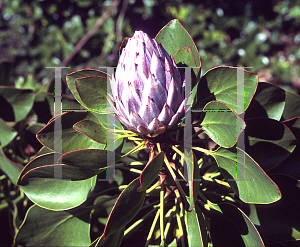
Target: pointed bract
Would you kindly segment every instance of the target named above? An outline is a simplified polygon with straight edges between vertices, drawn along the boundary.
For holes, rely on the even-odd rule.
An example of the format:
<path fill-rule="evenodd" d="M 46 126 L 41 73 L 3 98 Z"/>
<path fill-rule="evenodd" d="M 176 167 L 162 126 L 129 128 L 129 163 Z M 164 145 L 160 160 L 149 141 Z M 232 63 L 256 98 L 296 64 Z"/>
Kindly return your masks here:
<path fill-rule="evenodd" d="M 136 31 L 133 37 L 129 38 L 127 44 L 123 50 L 118 63 L 115 75 L 110 81 L 113 95 L 109 97 L 109 101 L 114 109 L 118 119 L 131 130 L 137 133 L 144 135 L 154 136 L 162 133 L 173 126 L 180 121 L 184 114 L 184 108 L 185 104 L 183 88 L 183 81 L 173 58 L 171 58 L 161 44 L 158 44 L 156 40 L 150 39 L 148 35 L 141 31 Z"/>

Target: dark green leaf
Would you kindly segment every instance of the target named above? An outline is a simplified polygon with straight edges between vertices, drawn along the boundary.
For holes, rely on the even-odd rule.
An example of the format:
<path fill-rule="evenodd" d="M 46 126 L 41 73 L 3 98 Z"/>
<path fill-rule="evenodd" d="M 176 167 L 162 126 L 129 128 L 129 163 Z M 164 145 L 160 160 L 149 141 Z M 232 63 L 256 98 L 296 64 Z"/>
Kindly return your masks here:
<path fill-rule="evenodd" d="M 277 201 L 281 198 L 281 194 L 276 184 L 272 181 L 252 158 L 246 153 L 242 150 L 234 147 L 230 150 L 222 148 L 208 153 L 212 155 L 215 159 L 221 169 L 222 174 L 242 201 L 249 203 L 266 204 L 271 203 Z"/>
<path fill-rule="evenodd" d="M 174 19 L 164 26 L 156 36 L 155 38 L 158 43 L 161 43 L 164 48 L 168 53 L 171 57 L 172 56 L 178 51 L 183 48 L 190 47 L 192 50 L 193 55 L 194 59 L 190 59 L 186 60 L 188 66 L 191 67 L 195 67 L 195 63 L 197 67 L 201 67 L 200 56 L 198 50 L 193 40 L 189 34 L 179 21 L 178 19 Z M 194 70 L 197 77 L 199 69 L 195 68 Z"/>
<path fill-rule="evenodd" d="M 89 211 L 84 212 L 83 208 L 79 207 L 75 209 L 66 211 L 51 211 L 40 207 L 34 204 L 27 212 L 25 219 L 21 227 L 16 236 L 15 243 L 19 245 L 34 246 L 88 246 L 90 243 L 90 236 Z"/>
<path fill-rule="evenodd" d="M 270 171 L 270 173 L 274 174 L 278 173 L 288 175 L 300 180 L 300 147 L 299 143 L 300 137 L 300 118 L 294 118 L 283 122 L 293 133 L 297 139 L 297 145 L 292 154 L 287 157 L 280 165 Z"/>
<path fill-rule="evenodd" d="M 164 161 L 164 152 L 161 152 L 155 156 L 151 161 L 149 161 L 143 170 L 140 176 L 140 184 L 141 186 L 136 190 L 139 192 L 145 191 L 158 176 L 159 173 Z"/>
<path fill-rule="evenodd" d="M 212 101 L 207 104 L 204 108 L 205 116 L 201 124 L 202 127 L 212 140 L 222 147 L 230 147 L 234 146 L 237 141 L 238 137 L 243 130 L 245 126 L 245 124 L 241 118 L 240 118 L 225 105 L 221 102 Z"/>
<path fill-rule="evenodd" d="M 247 119 L 246 121 L 245 138 L 246 142 L 245 149 L 248 154 L 265 170 L 267 171 L 276 167 L 292 153 L 296 146 L 296 140 L 293 134 L 290 129 L 280 122 L 272 119 L 263 118 Z"/>
<path fill-rule="evenodd" d="M 246 112 L 245 119 L 255 118 L 262 117 L 274 119 L 280 121 L 284 109 L 285 103 L 285 91 L 277 86 L 266 82 L 259 82 L 256 92 Z"/>
<path fill-rule="evenodd" d="M 144 202 L 146 193 L 145 191 L 137 192 L 137 190 L 140 186 L 139 178 L 136 178 L 122 191 L 119 197 L 112 210 L 107 223 L 105 227 L 104 234 L 105 238 L 114 233 L 121 230 L 128 223 L 134 218 L 141 208 Z"/>
<path fill-rule="evenodd" d="M 238 231 L 242 238 L 246 247 L 254 247 L 252 246 L 259 247 L 264 247 L 264 245 L 260 235 L 254 225 L 244 212 L 237 207 L 231 204 L 227 203 L 221 203 L 223 204 L 219 204 L 224 216 L 233 224 Z"/>
<path fill-rule="evenodd" d="M 84 150 L 79 150 L 66 153 L 61 156 L 58 162 L 62 162 L 71 166 L 78 167 L 76 168 L 86 169 L 99 170 L 104 168 L 105 167 L 113 165 L 118 162 L 121 158 L 118 154 L 112 151 L 107 150 L 91 149 L 88 149 Z M 115 156 L 115 160 L 108 160 L 107 157 L 109 153 L 110 158 L 113 154 Z"/>
<path fill-rule="evenodd" d="M 193 109 L 202 109 L 205 104 L 212 100 L 220 101 L 227 105 L 230 109 L 234 110 L 237 114 L 241 114 L 247 109 L 254 94 L 255 93 L 258 81 L 258 75 L 254 73 L 244 70 L 238 68 L 228 67 L 216 67 L 206 72 L 198 84 L 197 88 L 197 92 L 196 99 L 194 104 Z M 237 75 L 239 71 L 244 71 L 244 81 L 237 83 Z M 239 96 L 240 102 L 236 102 Z M 237 106 L 237 103 L 242 104 Z M 238 88 L 240 89 L 238 93 Z"/>
<path fill-rule="evenodd" d="M 80 150 L 67 153 L 61 156 L 59 153 L 51 153 L 38 156 L 30 161 L 24 168 L 20 175 L 20 179 L 18 183 L 21 185 L 26 183 L 29 178 L 56 178 L 56 175 L 59 171 L 60 179 L 83 180 L 94 176 L 105 170 L 107 166 L 114 165 L 114 162 L 107 160 L 107 153 L 112 151 L 103 150 L 99 150 L 87 149 L 85 150 Z M 112 152 L 112 155 L 116 155 L 116 161 L 120 160 L 120 156 Z"/>
<path fill-rule="evenodd" d="M 282 198 L 281 200 L 270 205 L 249 205 L 249 211 L 250 209 L 249 217 L 256 226 L 260 233 L 263 238 L 268 238 L 277 241 L 291 241 L 296 239 L 300 239 L 300 220 L 299 222 L 300 214 L 299 208 L 300 206 L 300 183 L 298 180 L 288 176 L 282 175 L 276 174 L 278 175 L 271 175 L 271 177 L 276 183 L 279 187 L 282 193 Z"/>

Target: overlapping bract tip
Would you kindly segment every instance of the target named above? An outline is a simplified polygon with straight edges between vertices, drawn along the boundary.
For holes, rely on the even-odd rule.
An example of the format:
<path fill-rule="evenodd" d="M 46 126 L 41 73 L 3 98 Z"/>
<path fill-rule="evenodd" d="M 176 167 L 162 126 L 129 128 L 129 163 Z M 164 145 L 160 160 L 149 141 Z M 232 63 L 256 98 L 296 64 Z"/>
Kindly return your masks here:
<path fill-rule="evenodd" d="M 123 50 L 118 63 L 115 75 L 110 81 L 112 89 L 112 96 L 109 100 L 114 109 L 119 120 L 130 129 L 139 134 L 153 136 L 163 133 L 167 129 L 172 127 L 184 116 L 184 108 L 185 102 L 183 88 L 183 82 L 178 69 L 173 59 L 168 54 L 164 48 L 153 39 L 150 39 L 148 35 L 141 31 L 136 31 L 133 37 L 129 38 L 128 42 Z"/>

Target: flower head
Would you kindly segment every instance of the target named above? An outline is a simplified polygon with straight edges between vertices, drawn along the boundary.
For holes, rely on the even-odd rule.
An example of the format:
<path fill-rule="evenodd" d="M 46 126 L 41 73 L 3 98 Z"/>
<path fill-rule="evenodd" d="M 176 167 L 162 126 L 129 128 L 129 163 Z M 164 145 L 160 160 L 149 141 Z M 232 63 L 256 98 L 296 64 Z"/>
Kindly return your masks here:
<path fill-rule="evenodd" d="M 170 57 L 164 48 L 153 39 L 150 39 L 148 35 L 141 31 L 136 31 L 133 37 L 129 38 L 128 42 L 123 50 L 118 63 L 115 75 L 111 78 L 112 96 L 110 101 L 119 120 L 130 129 L 140 134 L 153 136 L 162 133 L 167 129 L 175 125 L 182 117 L 184 113 L 184 108 L 183 81 L 173 58 Z"/>

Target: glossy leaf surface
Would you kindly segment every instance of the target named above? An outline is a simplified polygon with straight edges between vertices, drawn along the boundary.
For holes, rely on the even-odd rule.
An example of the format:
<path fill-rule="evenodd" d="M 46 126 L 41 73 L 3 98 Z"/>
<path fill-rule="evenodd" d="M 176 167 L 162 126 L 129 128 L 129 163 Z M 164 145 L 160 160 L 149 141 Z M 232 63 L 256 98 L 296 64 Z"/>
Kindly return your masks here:
<path fill-rule="evenodd" d="M 106 76 L 106 74 L 98 70 L 90 69 L 84 69 L 82 70 L 76 71 L 67 75 L 66 78 L 67 83 L 70 90 L 74 96 L 77 101 L 82 105 L 87 108 L 88 108 L 83 102 L 80 97 L 76 88 L 76 87 L 75 83 L 76 79 L 81 78 L 92 76 Z"/>
<path fill-rule="evenodd" d="M 172 56 L 181 49 L 183 48 L 190 47 L 192 50 L 192 54 L 193 60 L 192 58 L 186 59 L 185 56 L 184 56 L 180 58 L 181 62 L 188 62 L 188 64 L 187 65 L 191 67 L 195 67 L 195 63 L 199 68 L 201 66 L 200 57 L 198 50 L 193 40 L 186 30 L 179 21 L 180 20 L 174 19 L 164 26 L 156 36 L 155 38 L 158 43 L 161 43 L 170 56 Z M 199 69 L 194 69 L 196 76 L 198 73 Z"/>
<path fill-rule="evenodd" d="M 204 131 L 209 135 L 212 140 L 218 144 L 223 147 L 232 147 L 237 141 L 238 137 L 243 130 L 245 125 L 241 118 L 240 118 L 225 105 L 220 102 L 213 101 L 208 103 L 204 108 L 205 116 L 201 124 Z"/>
<path fill-rule="evenodd" d="M 197 87 L 197 91 L 196 100 L 193 109 L 202 109 L 205 104 L 212 100 L 220 101 L 227 105 L 230 109 L 234 110 L 237 114 L 241 114 L 247 109 L 252 98 L 256 90 L 257 85 L 258 81 L 258 75 L 254 73 L 243 70 L 238 68 L 228 67 L 216 67 L 206 72 L 200 80 Z M 238 82 L 238 73 L 243 73 L 245 79 Z"/>
<path fill-rule="evenodd" d="M 222 148 L 220 148 L 217 150 L 209 153 L 214 157 L 218 164 L 221 169 L 222 174 L 242 201 L 249 203 L 265 204 L 270 203 L 277 201 L 281 198 L 281 194 L 276 184 L 272 181 L 252 158 L 246 153 L 242 150 L 238 148 L 233 148 L 229 150 Z"/>
<path fill-rule="evenodd" d="M 107 77 L 99 76 L 90 76 L 88 77 L 78 78 L 75 80 L 75 84 L 77 91 L 78 94 L 81 100 L 88 108 L 88 109 L 101 110 L 105 110 L 107 106 L 108 102 L 107 101 Z"/>

